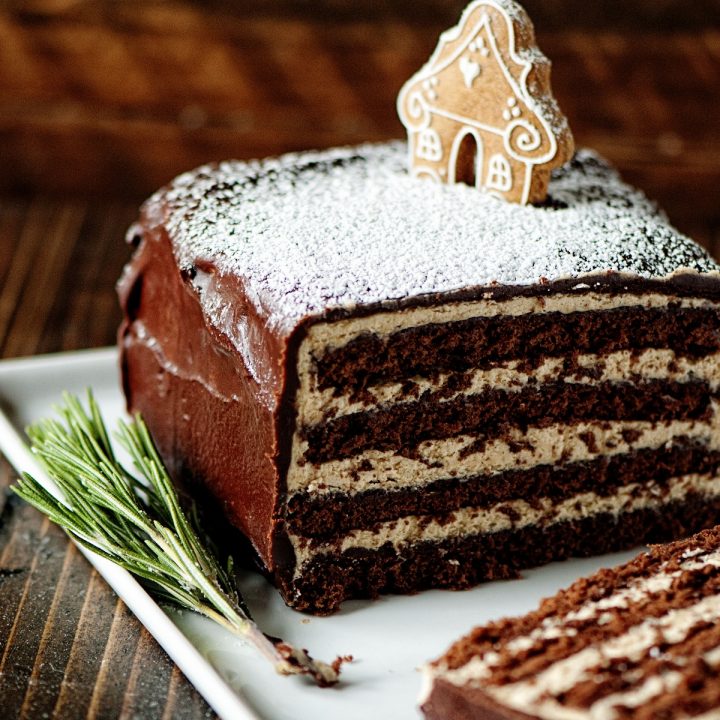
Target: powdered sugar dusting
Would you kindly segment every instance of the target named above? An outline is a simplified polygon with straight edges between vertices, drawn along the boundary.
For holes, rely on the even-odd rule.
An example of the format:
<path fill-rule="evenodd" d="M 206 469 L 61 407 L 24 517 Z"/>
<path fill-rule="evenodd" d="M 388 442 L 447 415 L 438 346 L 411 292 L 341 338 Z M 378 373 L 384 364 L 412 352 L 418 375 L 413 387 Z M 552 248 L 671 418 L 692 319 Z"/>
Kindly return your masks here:
<path fill-rule="evenodd" d="M 260 162 L 226 162 L 184 174 L 149 200 L 145 216 L 164 218 L 180 268 L 202 261 L 213 263 L 219 273 L 240 276 L 255 303 L 266 310 L 270 324 L 290 328 L 304 317 L 338 307 L 348 307 L 496 283 L 517 286 L 611 270 L 651 278 L 663 277 L 683 268 L 705 273 L 720 270 L 703 249 L 671 227 L 664 216 L 642 194 L 623 183 L 615 172 L 590 151 L 580 151 L 573 162 L 554 173 L 545 207 L 512 205 L 464 185 L 440 185 L 407 175 L 407 149 L 404 142 L 289 155 Z"/>

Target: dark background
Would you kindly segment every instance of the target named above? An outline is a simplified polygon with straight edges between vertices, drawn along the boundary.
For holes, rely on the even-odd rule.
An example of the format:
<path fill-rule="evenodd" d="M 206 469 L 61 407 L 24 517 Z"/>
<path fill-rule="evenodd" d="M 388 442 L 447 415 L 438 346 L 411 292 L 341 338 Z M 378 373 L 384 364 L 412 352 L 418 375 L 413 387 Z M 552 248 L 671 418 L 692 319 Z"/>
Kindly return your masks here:
<path fill-rule="evenodd" d="M 122 238 L 142 198 L 178 173 L 213 159 L 258 157 L 290 150 L 386 139 L 403 135 L 394 107 L 398 87 L 429 57 L 440 31 L 455 23 L 465 2 L 453 0 L 316 0 L 160 1 L 0 0 L 0 357 L 112 344 L 119 318 L 113 287 L 128 252 Z M 593 146 L 619 166 L 625 176 L 657 199 L 679 227 L 719 255 L 720 245 L 720 0 L 526 0 L 542 49 L 554 61 L 552 85 L 579 143 Z M 196 718 L 210 714 L 206 705 L 58 530 L 1 490 L 13 479 L 7 465 L 0 466 L 0 713 L 1 717 Z"/>
<path fill-rule="evenodd" d="M 180 172 L 213 159 L 260 157 L 290 150 L 384 139 L 403 135 L 393 104 L 399 87 L 430 55 L 440 31 L 455 23 L 465 2 L 456 0 L 243 0 L 239 2 L 51 0 L 20 2 L 0 1 L 0 245 L 5 261 L 0 268 L 0 352 L 4 357 L 112 343 L 118 316 L 111 287 L 127 253 L 120 240 L 141 199 Z M 720 218 L 720 0 L 526 0 L 541 46 L 554 62 L 552 85 L 580 144 L 592 145 L 620 167 L 626 177 L 659 201 L 680 228 L 714 250 Z"/>

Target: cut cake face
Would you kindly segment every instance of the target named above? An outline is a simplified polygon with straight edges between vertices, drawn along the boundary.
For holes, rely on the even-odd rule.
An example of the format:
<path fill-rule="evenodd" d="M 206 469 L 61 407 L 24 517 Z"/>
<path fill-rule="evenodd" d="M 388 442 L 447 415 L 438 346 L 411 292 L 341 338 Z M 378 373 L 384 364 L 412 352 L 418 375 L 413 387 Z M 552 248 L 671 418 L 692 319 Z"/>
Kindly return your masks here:
<path fill-rule="evenodd" d="M 482 580 L 516 576 L 520 569 L 573 555 L 588 555 L 672 537 L 720 522 L 720 418 L 717 414 L 720 338 L 720 269 L 699 246 L 673 229 L 658 209 L 591 152 L 583 151 L 553 175 L 543 207 L 512 205 L 462 185 L 437 186 L 409 176 L 402 143 L 294 155 L 262 162 L 222 162 L 181 176 L 147 202 L 132 235 L 138 246 L 119 287 L 126 316 L 120 335 L 124 384 L 130 410 L 142 412 L 172 472 L 205 488 L 246 538 L 290 605 L 316 613 L 332 612 L 347 598 L 440 587 L 467 587 Z"/>

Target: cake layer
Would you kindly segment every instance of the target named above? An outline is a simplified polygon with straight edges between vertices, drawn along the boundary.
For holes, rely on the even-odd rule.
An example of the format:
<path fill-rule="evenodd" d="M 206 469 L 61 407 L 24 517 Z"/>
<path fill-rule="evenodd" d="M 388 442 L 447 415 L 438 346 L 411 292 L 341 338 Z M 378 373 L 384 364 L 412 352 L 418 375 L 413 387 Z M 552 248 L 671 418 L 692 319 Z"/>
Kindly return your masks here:
<path fill-rule="evenodd" d="M 598 673 L 594 685 L 586 684 L 578 690 L 584 694 L 579 702 L 545 703 L 547 711 L 530 714 L 492 699 L 486 692 L 478 688 L 458 686 L 443 680 L 435 681 L 433 694 L 423 702 L 422 708 L 428 720 L 627 720 L 656 720 L 661 717 L 671 720 L 716 720 L 720 717 L 720 660 L 715 651 L 720 631 L 706 631 L 696 639 L 693 635 L 691 652 L 699 651 L 688 664 L 682 656 L 678 659 L 684 664 L 681 670 L 668 671 L 662 664 L 653 662 L 643 683 L 636 682 L 636 677 L 643 677 L 633 664 L 622 661 L 608 661 L 614 667 L 628 668 L 626 673 Z M 600 695 L 610 683 L 615 691 Z M 680 653 L 687 649 L 679 646 Z M 712 649 L 703 653 L 705 647 Z"/>
<path fill-rule="evenodd" d="M 675 609 L 691 606 L 698 598 L 686 591 L 710 580 L 710 591 L 720 590 L 720 553 L 716 550 L 692 549 L 673 561 L 659 564 L 640 563 L 640 572 L 620 574 L 615 586 L 595 585 L 592 578 L 583 583 L 582 595 L 578 592 L 572 605 L 562 598 L 552 614 L 541 611 L 524 620 L 500 622 L 492 629 L 481 630 L 473 634 L 472 644 L 458 647 L 443 665 L 448 670 L 447 679 L 463 680 L 485 676 L 489 670 L 496 676 L 496 684 L 505 684 L 511 673 L 513 683 L 530 679 L 557 662 L 572 657 L 587 641 L 587 634 L 611 623 L 622 632 L 635 626 L 634 619 L 656 617 L 665 613 L 670 602 Z M 502 648 L 498 648 L 498 636 L 502 637 Z"/>
<path fill-rule="evenodd" d="M 682 355 L 701 356 L 719 351 L 720 341 L 717 331 L 720 315 L 717 306 L 683 307 L 697 300 L 678 301 L 678 306 L 646 307 L 639 305 L 608 310 L 560 313 L 547 311 L 523 315 L 502 315 L 502 303 L 496 303 L 497 316 L 478 316 L 462 321 L 426 324 L 382 337 L 370 332 L 358 336 L 341 347 L 328 350 L 316 360 L 317 386 L 321 389 L 330 387 L 340 389 L 355 388 L 382 380 L 398 380 L 445 371 L 465 371 L 472 368 L 486 367 L 522 357 L 529 367 L 538 366 L 545 358 L 580 353 L 605 354 L 629 349 L 668 348 Z"/>
<path fill-rule="evenodd" d="M 470 477 L 541 465 L 592 460 L 604 455 L 611 456 L 646 448 L 658 448 L 679 438 L 690 439 L 704 443 L 712 450 L 720 449 L 720 415 L 717 404 L 713 404 L 713 413 L 707 421 L 686 421 L 676 420 L 665 422 L 627 421 L 587 422 L 569 426 L 561 424 L 545 427 L 509 428 L 501 439 L 479 441 L 476 437 L 464 435 L 449 439 L 420 443 L 411 456 L 400 455 L 392 451 L 369 450 L 357 457 L 329 462 L 316 466 L 310 463 L 297 462 L 303 451 L 301 447 L 294 447 L 287 477 L 287 489 L 290 494 L 307 491 L 319 495 L 333 492 L 356 493 L 377 488 L 381 478 L 386 487 L 419 489 L 433 482 L 451 477 Z"/>
<path fill-rule="evenodd" d="M 353 493 L 296 493 L 288 498 L 286 520 L 289 531 L 296 535 L 321 539 L 326 541 L 355 529 L 373 529 L 381 523 L 410 515 L 444 515 L 464 507 L 488 508 L 521 498 L 531 505 L 536 501 L 550 500 L 559 502 L 583 493 L 593 493 L 600 496 L 613 494 L 620 486 L 654 481 L 660 488 L 669 478 L 691 472 L 717 474 L 720 467 L 720 450 L 709 450 L 706 444 L 680 437 L 657 448 L 648 448 L 610 456 L 599 456 L 592 460 L 558 465 L 537 465 L 523 470 L 506 470 L 490 475 L 444 478 L 428 484 L 419 493 L 417 488 L 395 489 L 387 482 L 384 487 Z"/>
<path fill-rule="evenodd" d="M 296 558 L 296 573 L 303 573 L 302 566 L 315 557 L 324 555 L 335 556 L 358 548 L 376 550 L 388 544 L 400 553 L 418 543 L 443 541 L 449 538 L 459 538 L 490 534 L 532 526 L 546 529 L 554 524 L 585 519 L 594 515 L 608 514 L 616 518 L 625 513 L 647 509 L 660 509 L 667 503 L 683 501 L 688 495 L 703 496 L 710 501 L 720 496 L 720 477 L 709 473 L 700 475 L 694 473 L 670 478 L 661 483 L 651 480 L 642 484 L 637 482 L 618 487 L 611 494 L 602 494 L 592 491 L 580 493 L 559 501 L 546 497 L 527 500 L 518 498 L 487 507 L 466 507 L 440 515 L 406 516 L 380 523 L 369 529 L 355 529 L 340 537 L 327 542 L 319 538 L 308 538 L 288 533 Z"/>
<path fill-rule="evenodd" d="M 414 458 L 398 457 L 389 452 L 369 451 L 359 458 L 330 462 L 316 468 L 312 466 L 292 467 L 288 479 L 288 489 L 291 494 L 309 488 L 314 492 L 353 492 L 376 487 L 378 474 L 387 476 L 392 488 L 409 487 L 448 478 L 452 471 L 458 478 L 538 464 L 592 459 L 600 454 L 616 454 L 638 448 L 657 446 L 683 435 L 695 438 L 712 438 L 720 432 L 714 419 L 711 426 L 683 422 L 653 428 L 647 423 L 582 423 L 575 427 L 528 428 L 525 432 L 511 430 L 503 440 L 488 440 L 481 447 L 470 437 L 421 444 Z M 672 366 L 676 371 L 668 377 L 675 381 L 704 380 L 714 388 L 720 364 L 714 355 L 697 361 L 677 357 L 670 351 L 648 350 L 634 358 L 629 353 L 619 353 L 601 360 L 593 356 L 582 356 L 577 362 L 594 375 L 598 362 L 602 362 L 602 372 L 614 378 L 631 364 L 646 377 L 666 377 Z M 203 374 L 199 366 L 179 367 L 180 358 L 173 355 L 168 358 L 162 348 L 172 351 L 172 346 L 149 333 L 144 322 L 136 321 L 133 325 L 134 342 L 139 342 L 155 355 L 159 371 L 201 384 L 208 393 L 222 404 L 239 401 L 241 386 L 220 382 L 223 370 L 212 365 Z M 549 361 L 548 371 L 555 378 L 555 371 L 564 361 Z M 492 375 L 479 381 L 485 384 L 498 378 L 494 370 Z M 225 355 L 212 356 L 214 362 L 227 361 Z M 302 454 L 296 449 L 294 456 Z"/>
<path fill-rule="evenodd" d="M 634 275 L 596 270 L 595 274 L 544 281 L 513 287 L 490 283 L 488 287 L 468 286 L 456 292 L 439 295 L 417 296 L 375 306 L 357 307 L 350 313 L 339 308 L 327 313 L 323 322 L 314 325 L 307 331 L 312 353 L 317 359 L 327 352 L 347 346 L 352 340 L 372 336 L 383 339 L 402 336 L 403 331 L 483 318 L 488 319 L 496 317 L 512 318 L 547 313 L 569 314 L 602 312 L 620 309 L 717 309 L 720 298 L 713 274 L 699 274 L 679 265 L 675 272 L 663 278 L 641 279 Z"/>
<path fill-rule="evenodd" d="M 483 657 L 475 656 L 444 674 L 445 679 L 459 684 L 472 679 L 488 679 L 489 693 L 499 700 L 513 698 L 513 704 L 530 705 L 546 692 L 564 693 L 572 689 L 574 694 L 585 695 L 588 688 L 581 685 L 582 681 L 593 683 L 595 693 L 603 695 L 603 661 L 622 658 L 627 667 L 640 671 L 657 663 L 657 658 L 647 653 L 652 647 L 670 643 L 662 631 L 671 628 L 675 634 L 672 648 L 666 648 L 663 653 L 670 656 L 683 654 L 689 629 L 700 621 L 715 620 L 720 610 L 720 553 L 716 551 L 686 558 L 670 567 L 660 567 L 655 574 L 635 579 L 619 590 L 598 600 L 584 602 L 567 614 L 548 618 L 528 632 L 514 628 L 502 637 L 502 643 L 486 650 Z M 693 639 L 720 639 L 720 627 L 713 622 L 710 635 L 701 627 Z M 698 585 L 711 596 L 698 601 Z"/>
<path fill-rule="evenodd" d="M 502 620 L 474 630 L 468 637 L 456 643 L 444 657 L 427 667 L 428 691 L 423 708 L 430 719 L 491 717 L 500 720 L 522 718 L 593 720 L 717 717 L 720 710 L 720 631 L 717 620 L 720 609 L 720 527 L 684 541 L 657 547 L 616 569 L 601 571 L 544 601 L 538 610 L 522 617 Z"/>
<path fill-rule="evenodd" d="M 398 404 L 370 412 L 347 415 L 304 430 L 307 446 L 303 459 L 315 464 L 350 457 L 371 449 L 392 450 L 407 455 L 423 441 L 448 438 L 463 434 L 477 435 L 484 441 L 503 436 L 509 427 L 546 427 L 557 423 L 575 424 L 580 422 L 630 420 L 656 422 L 674 419 L 708 419 L 711 409 L 711 389 L 707 384 L 700 382 L 677 383 L 651 380 L 637 385 L 629 382 L 588 384 L 553 382 L 530 386 L 511 392 L 489 388 L 478 394 L 443 401 L 431 394 L 411 403 Z"/>
<path fill-rule="evenodd" d="M 367 411 L 392 404 L 411 401 L 431 395 L 444 401 L 478 393 L 491 388 L 514 392 L 528 385 L 562 381 L 572 383 L 623 382 L 640 382 L 644 380 L 662 380 L 673 382 L 704 381 L 715 391 L 720 385 L 720 354 L 716 353 L 697 358 L 681 356 L 668 349 L 647 349 L 642 351 L 626 350 L 603 355 L 586 354 L 547 358 L 533 369 L 523 360 L 506 361 L 488 369 L 475 369 L 463 372 L 434 373 L 432 378 L 416 376 L 402 381 L 365 386 L 359 391 L 351 391 L 341 394 L 334 388 L 313 391 L 304 385 L 297 397 L 297 422 L 300 427 L 310 427 L 344 415 Z"/>
<path fill-rule="evenodd" d="M 602 513 L 541 527 L 534 525 L 491 533 L 418 543 L 399 554 L 390 541 L 376 549 L 356 547 L 337 554 L 317 556 L 303 567 L 301 575 L 283 582 L 284 594 L 295 608 L 320 613 L 332 613 L 346 598 L 375 597 L 383 593 L 405 593 L 435 587 L 464 589 L 483 581 L 517 577 L 523 569 L 571 557 L 582 557 L 617 551 L 650 542 L 660 542 L 692 532 L 696 528 L 712 527 L 720 520 L 720 498 L 690 493 L 681 500 L 656 508 L 644 508 L 622 514 Z"/>

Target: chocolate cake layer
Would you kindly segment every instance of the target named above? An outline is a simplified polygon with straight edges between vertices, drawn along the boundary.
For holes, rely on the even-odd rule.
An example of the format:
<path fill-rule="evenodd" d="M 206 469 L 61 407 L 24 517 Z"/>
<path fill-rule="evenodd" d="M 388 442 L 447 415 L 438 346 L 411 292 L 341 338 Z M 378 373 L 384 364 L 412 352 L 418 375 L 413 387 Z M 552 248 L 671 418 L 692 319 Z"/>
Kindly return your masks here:
<path fill-rule="evenodd" d="M 720 628 L 716 622 L 720 607 L 720 526 L 686 540 L 655 548 L 618 568 L 602 571 L 543 601 L 538 610 L 521 617 L 501 620 L 477 629 L 454 645 L 444 657 L 427 667 L 428 689 L 422 708 L 430 720 L 490 717 L 505 720 L 519 718 L 620 720 L 624 718 L 716 718 L 720 712 Z"/>
<path fill-rule="evenodd" d="M 325 541 L 357 528 L 371 529 L 379 523 L 409 515 L 440 515 L 466 506 L 484 508 L 520 498 L 532 504 L 534 499 L 547 498 L 560 501 L 583 492 L 611 495 L 619 486 L 653 480 L 661 487 L 668 478 L 693 472 L 719 474 L 720 450 L 709 450 L 705 444 L 677 437 L 671 444 L 613 456 L 600 456 L 596 460 L 559 465 L 538 465 L 522 470 L 510 470 L 490 475 L 442 479 L 424 486 L 421 493 L 413 488 L 395 490 L 391 488 L 373 489 L 354 494 L 332 492 L 326 494 L 298 493 L 288 497 L 286 521 L 291 533 Z"/>
<path fill-rule="evenodd" d="M 398 553 L 390 542 L 375 550 L 355 548 L 341 553 L 318 557 L 303 568 L 302 574 L 283 588 L 295 608 L 320 613 L 332 613 L 348 598 L 373 598 L 386 593 L 407 593 L 433 587 L 460 589 L 468 588 L 482 581 L 513 578 L 523 569 L 570 557 L 582 557 L 618 551 L 645 543 L 661 542 L 688 534 L 694 528 L 709 528 L 720 521 L 720 499 L 696 495 L 661 508 L 640 510 L 617 517 L 607 513 L 545 527 L 530 526 L 520 529 L 414 545 L 412 552 Z"/>
<path fill-rule="evenodd" d="M 417 401 L 399 404 L 369 412 L 346 415 L 321 425 L 306 429 L 303 433 L 308 444 L 304 459 L 315 464 L 353 456 L 369 449 L 393 450 L 401 454 L 410 454 L 420 442 L 473 433 L 484 441 L 502 436 L 509 427 L 547 426 L 555 423 L 574 424 L 585 421 L 640 420 L 655 422 L 673 419 L 701 419 L 709 417 L 711 390 L 706 384 L 697 382 L 677 383 L 650 380 L 639 384 L 628 383 L 602 383 L 594 385 L 560 382 L 527 387 L 515 392 L 488 390 L 480 394 L 443 402 L 431 395 Z"/>
<path fill-rule="evenodd" d="M 454 645 L 444 657 L 443 664 L 449 671 L 459 669 L 481 654 L 498 649 L 499 641 L 503 643 L 502 653 L 492 656 L 493 668 L 520 668 L 529 656 L 528 652 L 520 652 L 519 662 L 512 659 L 514 653 L 556 645 L 553 656 L 561 659 L 567 657 L 573 643 L 581 640 L 576 630 L 586 631 L 599 624 L 598 619 L 608 620 L 605 613 L 639 614 L 645 616 L 661 616 L 670 601 L 680 606 L 687 605 L 688 590 L 699 587 L 705 579 L 717 580 L 720 566 L 720 528 L 716 526 L 698 535 L 665 546 L 657 545 L 629 562 L 615 568 L 602 570 L 589 577 L 581 578 L 568 588 L 542 601 L 538 609 L 524 616 L 502 619 L 474 629 L 467 637 Z M 628 626 L 628 618 L 617 618 L 624 628 Z M 655 603 L 665 595 L 664 603 Z"/>
<path fill-rule="evenodd" d="M 339 348 L 329 350 L 317 360 L 317 383 L 320 388 L 332 387 L 341 390 L 359 387 L 382 380 L 394 380 L 446 371 L 460 372 L 477 367 L 488 367 L 509 359 L 523 358 L 529 367 L 537 366 L 544 358 L 583 353 L 605 354 L 627 349 L 670 348 L 680 354 L 696 357 L 716 352 L 720 347 L 720 312 L 717 307 L 699 308 L 677 308 L 671 306 L 662 308 L 625 307 L 595 312 L 551 312 L 517 316 L 479 317 L 461 321 L 415 327 L 384 337 L 369 334 L 361 335 Z"/>

